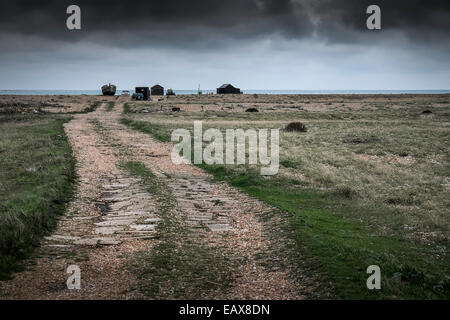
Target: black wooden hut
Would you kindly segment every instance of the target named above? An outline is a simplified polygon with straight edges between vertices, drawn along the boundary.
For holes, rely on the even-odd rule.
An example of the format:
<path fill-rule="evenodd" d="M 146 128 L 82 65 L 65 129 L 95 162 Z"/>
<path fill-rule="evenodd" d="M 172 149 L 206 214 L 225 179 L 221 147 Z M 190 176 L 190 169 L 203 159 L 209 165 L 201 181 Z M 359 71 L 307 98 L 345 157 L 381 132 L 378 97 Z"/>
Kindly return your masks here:
<path fill-rule="evenodd" d="M 149 87 L 136 87 L 135 92 L 138 93 L 142 93 L 143 95 L 143 100 L 149 100 L 150 96 L 150 91 Z"/>
<path fill-rule="evenodd" d="M 164 88 L 158 84 L 154 86 L 151 89 L 151 95 L 154 95 L 159 96 L 164 95 Z"/>
<path fill-rule="evenodd" d="M 238 94 L 242 93 L 240 89 L 233 86 L 234 85 L 228 84 L 223 84 L 221 87 L 217 88 L 217 94 Z"/>

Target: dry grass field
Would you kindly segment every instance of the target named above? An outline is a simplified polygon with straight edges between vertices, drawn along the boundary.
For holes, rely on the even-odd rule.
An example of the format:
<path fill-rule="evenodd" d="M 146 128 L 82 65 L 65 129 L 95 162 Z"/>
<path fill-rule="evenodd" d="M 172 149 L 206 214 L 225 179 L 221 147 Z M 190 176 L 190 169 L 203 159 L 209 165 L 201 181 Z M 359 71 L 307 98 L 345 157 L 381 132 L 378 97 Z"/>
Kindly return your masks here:
<path fill-rule="evenodd" d="M 299 187 L 330 191 L 343 192 L 367 205 L 371 203 L 384 209 L 375 217 L 371 216 L 361 217 L 368 223 L 385 225 L 385 231 L 391 230 L 396 233 L 402 229 L 405 234 L 437 239 L 447 237 L 449 228 L 448 211 L 449 203 L 448 196 L 449 175 L 448 158 L 450 108 L 448 96 L 337 96 L 333 97 L 311 96 L 263 96 L 259 97 L 245 96 L 239 104 L 239 95 L 220 99 L 215 96 L 200 98 L 193 96 L 183 100 L 179 97 L 163 103 L 129 103 L 128 119 L 140 123 L 146 123 L 164 139 L 168 141 L 173 130 L 177 128 L 193 128 L 193 120 L 203 120 L 204 130 L 211 127 L 224 130 L 228 128 L 281 128 L 280 155 L 281 168 L 276 178 L 291 180 Z M 307 133 L 292 133 L 283 130 L 287 123 L 299 121 L 305 124 L 308 129 Z M 259 109 L 259 113 L 245 113 L 245 108 L 254 107 Z M 182 108 L 180 113 L 171 111 L 172 105 Z M 229 170 L 248 171 L 247 167 L 236 167 Z M 426 110 L 431 110 L 432 114 L 421 114 Z M 199 105 L 204 106 L 204 112 L 200 112 Z M 146 108 L 151 113 L 142 113 Z"/>
<path fill-rule="evenodd" d="M 261 95 L 232 96 L 176 97 L 160 103 L 129 103 L 124 123 L 150 134 L 163 141 L 169 141 L 171 132 L 177 128 L 193 129 L 193 120 L 202 120 L 204 129 L 219 128 L 225 134 L 225 129 L 280 128 L 280 169 L 277 176 L 261 178 L 256 166 L 201 166 L 221 180 L 225 180 L 269 204 L 292 213 L 290 225 L 297 233 L 296 239 L 306 254 L 314 252 L 313 256 L 319 260 L 318 264 L 336 282 L 338 294 L 358 298 L 367 295 L 361 290 L 356 290 L 364 279 L 355 271 L 364 269 L 369 261 L 385 266 L 385 297 L 426 297 L 432 294 L 426 288 L 448 288 L 449 206 L 450 169 L 448 156 L 450 108 L 448 96 L 420 95 L 279 96 Z M 283 129 L 293 120 L 306 124 L 307 132 L 288 132 Z M 400 279 L 422 289 L 403 287 Z M 245 113 L 246 108 L 257 108 L 259 113 Z M 172 112 L 172 107 L 179 107 L 182 112 Z"/>
<path fill-rule="evenodd" d="M 12 277 L 12 270 L 25 269 L 12 280 L 0 283 L 0 297 L 5 298 L 228 298 L 299 299 L 303 298 L 426 299 L 450 297 L 449 220 L 449 194 L 450 96 L 446 95 L 191 95 L 170 97 L 150 102 L 131 101 L 129 97 L 69 96 L 0 96 L 0 154 L 3 165 L 0 169 L 0 230 L 9 230 L 0 233 L 0 273 L 3 278 Z M 172 165 L 170 157 L 172 131 L 181 128 L 192 130 L 195 120 L 203 120 L 203 129 L 280 129 L 280 169 L 275 176 L 260 176 L 258 165 Z M 65 281 L 64 266 L 75 261 L 83 266 L 93 286 L 73 296 L 54 284 Z M 160 221 L 156 227 L 121 218 L 129 224 L 116 228 L 109 216 L 123 213 L 127 217 L 138 210 L 150 212 L 145 221 Z M 379 265 L 382 273 L 382 290 L 369 291 L 366 286 L 368 265 Z M 290 122 L 302 122 L 306 128 L 305 133 L 284 130 Z M 42 236 L 56 234 L 61 242 L 55 243 Z M 31 281 L 31 290 L 20 289 Z M 115 288 L 111 278 L 119 279 Z M 259 112 L 244 112 L 255 107 Z M 36 277 L 38 271 L 48 276 Z"/>

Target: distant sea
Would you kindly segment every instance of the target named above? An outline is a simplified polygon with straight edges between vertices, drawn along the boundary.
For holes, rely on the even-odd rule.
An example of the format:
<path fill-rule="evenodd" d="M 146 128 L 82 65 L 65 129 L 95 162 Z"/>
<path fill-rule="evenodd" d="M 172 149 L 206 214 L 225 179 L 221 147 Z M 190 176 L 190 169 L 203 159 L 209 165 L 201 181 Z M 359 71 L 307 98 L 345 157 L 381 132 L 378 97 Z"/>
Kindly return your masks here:
<path fill-rule="evenodd" d="M 450 94 L 450 89 L 448 90 L 242 90 L 246 94 L 319 94 L 396 94 Z M 99 90 L 0 90 L 0 95 L 84 95 L 100 95 L 103 93 Z M 197 90 L 174 90 L 175 93 L 179 95 L 186 95 L 197 94 Z M 215 90 L 202 90 L 203 94 L 214 93 L 217 91 Z M 123 90 L 118 90 L 116 94 L 121 94 Z M 130 89 L 129 92 L 133 92 L 135 91 Z"/>

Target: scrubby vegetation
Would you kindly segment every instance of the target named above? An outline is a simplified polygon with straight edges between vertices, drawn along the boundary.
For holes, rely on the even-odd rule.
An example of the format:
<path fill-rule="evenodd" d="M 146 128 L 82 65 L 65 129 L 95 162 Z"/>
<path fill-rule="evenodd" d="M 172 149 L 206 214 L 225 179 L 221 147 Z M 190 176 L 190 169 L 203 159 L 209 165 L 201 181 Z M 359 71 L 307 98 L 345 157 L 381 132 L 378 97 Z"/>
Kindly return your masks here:
<path fill-rule="evenodd" d="M 286 126 L 285 130 L 289 132 L 307 132 L 307 128 L 306 127 L 303 123 L 299 122 L 291 122 Z"/>
<path fill-rule="evenodd" d="M 86 113 L 93 112 L 101 105 L 101 101 L 96 101 L 94 102 L 89 106 L 84 109 L 82 113 Z"/>
<path fill-rule="evenodd" d="M 66 116 L 62 117 L 47 115 L 43 116 L 16 115 L 0 117 L 0 155 L 1 159 L 0 174 L 0 280 L 9 277 L 11 272 L 20 268 L 20 260 L 29 256 L 42 237 L 47 234 L 55 227 L 58 216 L 64 212 L 65 205 L 72 195 L 74 177 L 74 160 L 63 129 L 63 124 L 71 119 Z"/>
<path fill-rule="evenodd" d="M 280 170 L 277 176 L 261 177 L 256 166 L 201 166 L 220 180 L 224 180 L 263 201 L 290 214 L 286 227 L 297 244 L 297 248 L 313 270 L 321 270 L 324 282 L 332 281 L 335 295 L 342 298 L 450 298 L 450 260 L 448 255 L 450 222 L 448 178 L 450 174 L 448 155 L 450 114 L 447 101 L 438 97 L 408 97 L 388 97 L 372 99 L 351 96 L 338 98 L 306 97 L 309 106 L 294 111 L 289 103 L 285 107 L 277 100 L 278 109 L 274 110 L 267 96 L 260 105 L 261 113 L 255 114 L 219 111 L 193 112 L 188 110 L 181 115 L 158 112 L 147 115 L 127 114 L 122 122 L 136 129 L 151 134 L 162 141 L 169 141 L 171 131 L 178 127 L 192 130 L 193 120 L 203 120 L 203 129 L 219 128 L 223 131 L 228 128 L 284 128 L 291 122 L 300 121 L 309 129 L 300 135 L 295 132 L 280 131 Z M 371 264 L 380 265 L 382 272 L 382 291 L 369 291 L 366 287 L 366 268 Z M 423 105 L 432 111 L 433 117 L 422 117 Z M 222 108 L 232 105 L 234 101 L 222 103 Z M 135 107 L 131 104 L 128 109 L 131 113 Z M 196 102 L 189 101 L 194 107 Z"/>

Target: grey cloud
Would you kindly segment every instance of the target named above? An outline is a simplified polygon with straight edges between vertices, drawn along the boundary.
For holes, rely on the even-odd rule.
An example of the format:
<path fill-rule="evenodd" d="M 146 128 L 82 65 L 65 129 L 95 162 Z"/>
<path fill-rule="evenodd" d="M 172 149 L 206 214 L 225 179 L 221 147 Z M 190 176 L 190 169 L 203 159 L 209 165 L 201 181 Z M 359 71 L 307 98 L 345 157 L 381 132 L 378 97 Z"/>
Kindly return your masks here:
<path fill-rule="evenodd" d="M 326 0 L 159 0 L 122 1 L 52 0 L 47 1 L 1 0 L 0 7 L 0 88 L 61 88 L 83 89 L 96 88 L 107 82 L 113 82 L 124 88 L 157 82 L 178 88 L 196 88 L 200 82 L 203 88 L 213 88 L 224 82 L 230 82 L 247 89 L 440 89 L 450 87 L 450 1 Z M 371 4 L 378 4 L 382 10 L 382 31 L 367 31 L 366 26 L 366 7 Z M 68 31 L 66 27 L 66 7 L 77 3 L 82 9 L 82 31 Z"/>
<path fill-rule="evenodd" d="M 397 30 L 413 41 L 424 42 L 448 40 L 450 33 L 450 1 L 402 0 L 398 1 L 378 0 L 251 0 L 167 0 L 163 1 L 149 0 L 119 1 L 115 0 L 75 1 L 82 8 L 83 30 L 72 33 L 65 28 L 66 7 L 74 2 L 66 0 L 34 1 L 20 0 L 3 2 L 0 9 L 0 33 L 8 33 L 20 36 L 35 36 L 66 41 L 75 41 L 86 40 L 119 47 L 134 46 L 183 46 L 204 48 L 220 46 L 235 41 L 245 41 L 277 34 L 289 39 L 300 39 L 315 36 L 333 42 L 351 43 L 365 41 L 368 31 L 365 27 L 366 16 L 365 11 L 368 5 L 375 3 L 382 8 L 383 29 L 388 31 Z M 371 35 L 372 39 L 383 38 Z"/>

